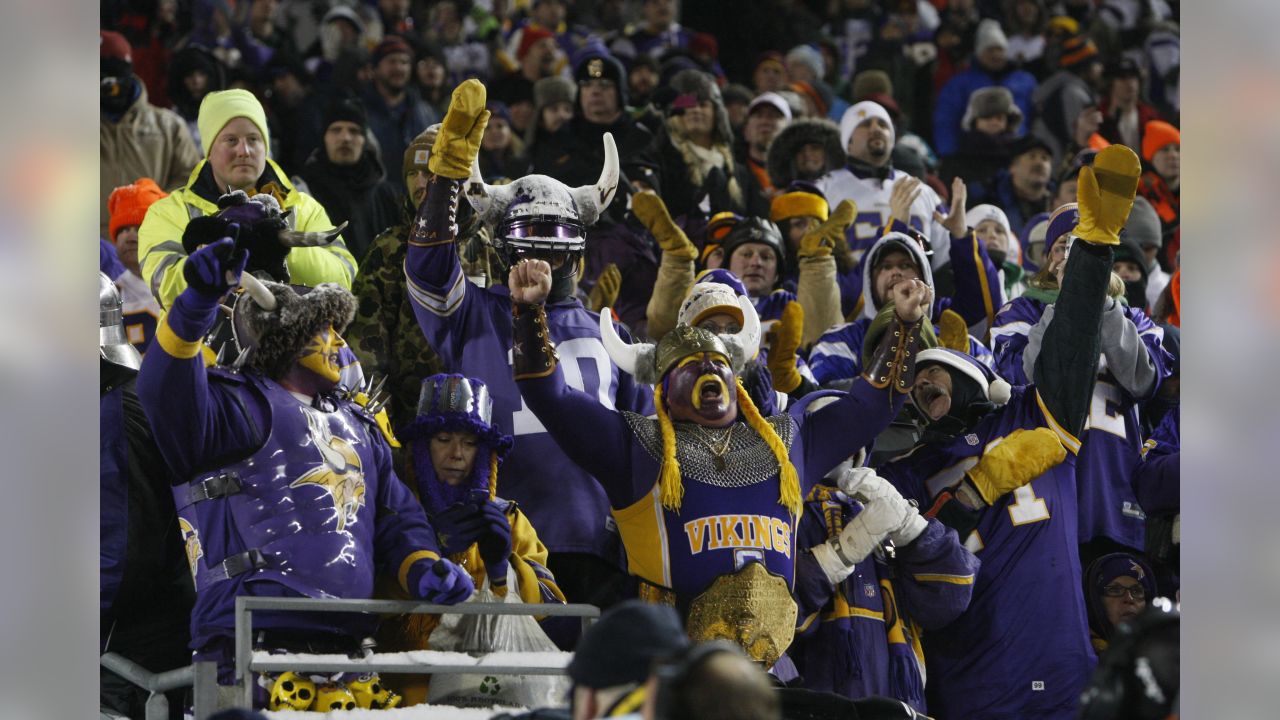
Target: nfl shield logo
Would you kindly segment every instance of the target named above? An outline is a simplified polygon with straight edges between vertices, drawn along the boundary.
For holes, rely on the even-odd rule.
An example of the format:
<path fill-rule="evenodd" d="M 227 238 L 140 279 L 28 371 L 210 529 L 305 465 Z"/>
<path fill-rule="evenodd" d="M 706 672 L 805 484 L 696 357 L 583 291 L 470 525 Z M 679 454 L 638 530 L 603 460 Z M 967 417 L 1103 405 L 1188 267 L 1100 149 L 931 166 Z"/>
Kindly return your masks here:
<path fill-rule="evenodd" d="M 876 590 L 875 585 L 868 583 L 864 583 L 863 588 L 864 595 L 869 598 L 874 598 L 876 595 Z"/>
<path fill-rule="evenodd" d="M 975 446 L 979 443 L 979 439 L 976 434 L 970 433 L 965 438 L 967 444 L 971 446 Z"/>

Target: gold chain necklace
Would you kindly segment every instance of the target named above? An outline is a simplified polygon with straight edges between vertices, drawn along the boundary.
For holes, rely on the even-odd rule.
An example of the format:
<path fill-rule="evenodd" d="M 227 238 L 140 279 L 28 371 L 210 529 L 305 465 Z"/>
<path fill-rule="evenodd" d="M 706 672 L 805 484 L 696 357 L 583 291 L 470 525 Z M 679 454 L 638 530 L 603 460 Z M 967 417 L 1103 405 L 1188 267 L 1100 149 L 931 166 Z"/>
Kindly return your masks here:
<path fill-rule="evenodd" d="M 736 423 L 732 423 L 722 439 L 715 439 L 702 425 L 694 424 L 697 437 L 706 447 L 712 453 L 714 465 L 717 471 L 722 472 L 727 468 L 727 461 L 725 457 L 729 449 Z"/>

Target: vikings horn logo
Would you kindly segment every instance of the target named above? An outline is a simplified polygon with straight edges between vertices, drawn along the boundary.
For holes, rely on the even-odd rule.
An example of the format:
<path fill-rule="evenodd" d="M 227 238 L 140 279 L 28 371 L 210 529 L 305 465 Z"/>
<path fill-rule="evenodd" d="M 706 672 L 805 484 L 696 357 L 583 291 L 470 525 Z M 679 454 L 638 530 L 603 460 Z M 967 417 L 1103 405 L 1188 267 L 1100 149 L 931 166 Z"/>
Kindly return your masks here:
<path fill-rule="evenodd" d="M 322 486 L 332 497 L 337 515 L 337 530 L 342 533 L 348 523 L 355 522 L 358 511 L 363 507 L 366 488 L 360 459 L 350 442 L 343 438 L 333 436 L 328 426 L 315 411 L 305 408 L 301 410 L 307 417 L 312 442 L 319 451 L 324 464 L 309 471 L 290 484 L 291 489 L 310 484 Z"/>
<path fill-rule="evenodd" d="M 193 578 L 195 578 L 197 571 L 197 563 L 203 554 L 198 532 L 186 519 L 180 518 L 178 521 L 182 539 L 184 543 L 185 552 Z"/>

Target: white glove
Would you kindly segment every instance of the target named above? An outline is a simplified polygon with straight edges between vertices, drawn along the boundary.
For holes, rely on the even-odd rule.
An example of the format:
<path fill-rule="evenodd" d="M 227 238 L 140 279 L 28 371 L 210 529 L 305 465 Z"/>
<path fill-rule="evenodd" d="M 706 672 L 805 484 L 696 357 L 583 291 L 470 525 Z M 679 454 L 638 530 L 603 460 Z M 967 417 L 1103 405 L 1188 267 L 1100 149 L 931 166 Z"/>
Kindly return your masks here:
<path fill-rule="evenodd" d="M 869 468 L 857 467 L 843 470 L 838 478 L 839 487 L 848 496 L 869 505 L 880 501 L 893 507 L 889 511 L 901 519 L 901 524 L 889 530 L 889 536 L 895 545 L 904 545 L 916 539 L 926 528 L 927 522 L 912 503 L 904 499 L 894 486 Z"/>
<path fill-rule="evenodd" d="M 832 583 L 837 584 L 847 578 L 856 564 L 870 555 L 891 530 L 901 526 L 904 521 L 899 507 L 883 501 L 875 501 L 865 505 L 859 513 L 844 527 L 839 536 L 813 548 L 812 552 Z"/>
<path fill-rule="evenodd" d="M 884 481 L 869 467 L 847 467 L 839 472 L 836 478 L 839 489 L 850 497 L 857 497 L 860 489 L 864 483 L 872 483 L 876 480 Z"/>

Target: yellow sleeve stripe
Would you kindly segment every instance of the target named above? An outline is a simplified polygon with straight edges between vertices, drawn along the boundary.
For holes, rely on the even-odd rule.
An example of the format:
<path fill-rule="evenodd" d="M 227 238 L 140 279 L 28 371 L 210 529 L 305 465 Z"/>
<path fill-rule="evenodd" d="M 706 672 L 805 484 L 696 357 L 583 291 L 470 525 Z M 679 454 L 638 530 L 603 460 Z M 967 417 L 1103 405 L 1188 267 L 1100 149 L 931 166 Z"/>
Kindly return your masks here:
<path fill-rule="evenodd" d="M 973 257 L 981 288 L 985 313 L 987 322 L 987 331 L 983 340 L 989 342 L 990 338 L 990 331 L 994 323 L 995 312 L 992 294 L 979 251 L 979 241 L 976 237 L 976 231 L 970 231 L 973 241 Z"/>
<path fill-rule="evenodd" d="M 1037 389 L 1036 394 L 1036 400 L 1048 425 L 1059 437 L 1065 448 L 1073 454 L 1078 454 L 1081 446 L 1081 441 L 1073 435 L 1065 430 L 1056 420 L 1045 404 Z"/>
<path fill-rule="evenodd" d="M 184 340 L 175 333 L 168 323 L 167 318 L 160 324 L 155 337 L 156 341 L 165 352 L 173 357 L 180 359 L 191 359 L 200 354 L 202 345 L 201 339 L 191 340 Z"/>
<path fill-rule="evenodd" d="M 439 554 L 433 551 L 427 550 L 421 550 L 412 553 L 403 560 L 399 569 L 398 577 L 399 583 L 403 589 L 413 595 L 407 585 L 408 577 L 408 573 L 413 564 L 422 559 L 439 560 L 440 558 Z"/>
<path fill-rule="evenodd" d="M 937 582 L 960 585 L 972 585 L 974 581 L 974 575 L 932 574 L 913 574 L 913 578 L 917 581 L 922 582 Z"/>
<path fill-rule="evenodd" d="M 843 608 L 839 607 L 823 616 L 823 621 L 831 621 L 846 618 L 859 617 L 884 622 L 884 612 L 846 605 Z"/>

